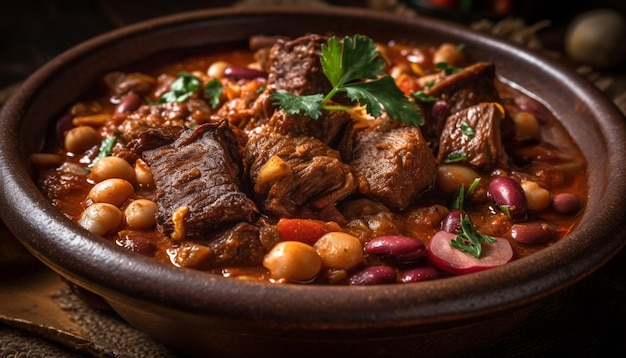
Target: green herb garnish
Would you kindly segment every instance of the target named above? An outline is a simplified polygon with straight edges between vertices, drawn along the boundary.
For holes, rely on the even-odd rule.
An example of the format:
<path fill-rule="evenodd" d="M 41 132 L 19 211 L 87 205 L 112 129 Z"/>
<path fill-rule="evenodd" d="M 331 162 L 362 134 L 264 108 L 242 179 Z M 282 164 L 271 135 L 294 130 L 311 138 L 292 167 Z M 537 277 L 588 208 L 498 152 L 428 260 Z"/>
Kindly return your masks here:
<path fill-rule="evenodd" d="M 458 150 L 460 151 L 456 151 L 449 153 L 445 160 L 445 163 L 451 163 L 460 162 L 464 161 L 467 157 L 467 155 L 465 152 Z"/>
<path fill-rule="evenodd" d="M 463 134 L 468 137 L 470 138 L 474 137 L 475 133 L 475 131 L 472 127 L 465 123 L 462 123 L 460 127 Z"/>
<path fill-rule="evenodd" d="M 86 168 L 87 170 L 91 170 L 99 160 L 112 154 L 112 149 L 117 139 L 117 136 L 110 136 L 102 140 L 99 150 L 98 155 L 90 162 Z"/>
<path fill-rule="evenodd" d="M 390 118 L 409 124 L 419 126 L 425 122 L 419 106 L 408 99 L 395 83 L 394 79 L 384 73 L 384 64 L 373 40 L 364 36 L 356 35 L 352 38 L 347 36 L 340 42 L 334 35 L 322 47 L 321 63 L 323 72 L 333 87 L 327 94 L 317 94 L 300 96 L 283 91 L 273 92 L 274 105 L 280 106 L 289 114 L 304 114 L 314 119 L 320 118 L 322 110 L 348 110 L 354 107 L 333 104 L 330 102 L 337 93 L 344 92 L 351 100 L 356 101 L 365 106 L 367 113 L 374 117 L 380 117 L 385 110 Z"/>
<path fill-rule="evenodd" d="M 457 67 L 453 66 L 449 64 L 446 62 L 439 62 L 435 64 L 435 68 L 441 70 L 443 70 L 446 75 L 454 74 L 462 71 L 464 69 Z"/>
<path fill-rule="evenodd" d="M 217 78 L 213 78 L 213 79 L 206 83 L 204 87 L 203 96 L 208 102 L 212 109 L 215 109 L 220 103 L 223 87 L 221 83 Z"/>
<path fill-rule="evenodd" d="M 424 92 L 425 91 L 421 90 L 416 92 L 412 92 L 410 95 L 418 101 L 418 102 L 423 103 L 431 103 L 435 102 L 439 99 L 438 98 L 434 96 L 428 96 L 424 95 Z"/>
<path fill-rule="evenodd" d="M 451 240 L 451 245 L 460 250 L 469 253 L 476 258 L 480 258 L 482 253 L 482 243 L 492 243 L 496 241 L 493 237 L 481 234 L 477 232 L 475 227 L 471 222 L 469 215 L 461 215 L 460 222 L 461 229 L 457 234 L 456 239 Z"/>
<path fill-rule="evenodd" d="M 474 179 L 466 191 L 464 187 L 464 183 L 461 183 L 459 189 L 458 193 L 450 205 L 451 209 L 463 209 L 464 201 L 466 195 L 472 195 L 475 191 L 478 185 L 481 180 L 479 177 Z"/>
<path fill-rule="evenodd" d="M 201 80 L 197 77 L 187 72 L 178 72 L 178 77 L 172 84 L 169 91 L 165 93 L 158 99 L 157 103 L 183 102 L 187 100 L 200 89 L 201 85 Z"/>

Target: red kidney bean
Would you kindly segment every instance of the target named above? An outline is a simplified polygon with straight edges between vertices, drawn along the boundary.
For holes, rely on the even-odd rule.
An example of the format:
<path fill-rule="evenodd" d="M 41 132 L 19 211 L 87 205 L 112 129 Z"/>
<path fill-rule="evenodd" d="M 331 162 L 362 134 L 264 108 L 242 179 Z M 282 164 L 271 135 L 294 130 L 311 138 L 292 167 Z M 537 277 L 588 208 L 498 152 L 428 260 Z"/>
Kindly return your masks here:
<path fill-rule="evenodd" d="M 547 115 L 544 108 L 538 103 L 532 99 L 528 97 L 524 96 L 516 96 L 515 101 L 520 110 L 526 112 L 533 114 L 537 120 L 541 123 L 545 123 L 547 120 Z"/>
<path fill-rule="evenodd" d="M 397 281 L 396 273 L 394 268 L 387 266 L 370 266 L 366 268 L 353 274 L 349 279 L 349 285 L 365 285 L 386 284 L 398 282 Z"/>
<path fill-rule="evenodd" d="M 510 214 L 511 218 L 517 220 L 525 218 L 527 213 L 527 204 L 524 192 L 520 184 L 512 178 L 506 177 L 496 177 L 490 181 L 487 194 L 494 204 L 500 208 L 507 207 Z"/>
<path fill-rule="evenodd" d="M 444 218 L 441 223 L 441 229 L 447 232 L 455 234 L 461 230 L 461 216 L 465 216 L 468 215 L 464 210 L 456 209 L 449 212 Z"/>
<path fill-rule="evenodd" d="M 430 280 L 437 279 L 441 277 L 440 271 L 433 267 L 417 267 L 405 271 L 400 277 L 400 282 L 405 283 L 409 283 L 425 281 Z"/>
<path fill-rule="evenodd" d="M 265 72 L 252 69 L 246 67 L 234 66 L 228 66 L 224 71 L 224 76 L 228 78 L 237 80 L 240 79 L 250 79 L 248 80 L 259 78 L 267 78 L 268 74 Z"/>
<path fill-rule="evenodd" d="M 449 113 L 449 105 L 447 101 L 443 100 L 437 100 L 433 105 L 431 109 L 431 114 L 435 119 L 440 120 L 446 119 Z"/>
<path fill-rule="evenodd" d="M 54 137 L 56 143 L 64 143 L 65 133 L 74 127 L 73 122 L 74 116 L 69 114 L 65 114 L 56 122 L 55 129 L 55 139 Z"/>
<path fill-rule="evenodd" d="M 135 234 L 131 236 L 127 235 L 117 240 L 117 244 L 127 249 L 149 257 L 153 256 L 157 249 L 154 243 L 150 242 L 148 238 Z"/>
<path fill-rule="evenodd" d="M 420 241 L 409 237 L 401 236 L 383 236 L 375 238 L 367 242 L 364 247 L 365 253 L 379 258 L 383 260 L 389 260 L 400 263 L 410 263 L 418 261 L 426 256 L 426 246 Z"/>
<path fill-rule="evenodd" d="M 511 237 L 517 242 L 525 244 L 538 244 L 546 242 L 554 236 L 557 231 L 557 226 L 551 223 L 543 222 L 527 222 L 523 223 L 517 223 L 512 225 L 511 230 Z"/>
<path fill-rule="evenodd" d="M 553 207 L 558 213 L 565 214 L 571 214 L 577 211 L 580 207 L 581 203 L 580 199 L 577 195 L 569 193 L 560 193 L 553 196 Z"/>
<path fill-rule="evenodd" d="M 141 99 L 140 96 L 133 92 L 130 92 L 121 99 L 120 103 L 116 106 L 115 113 L 129 113 L 137 109 L 141 103 Z"/>

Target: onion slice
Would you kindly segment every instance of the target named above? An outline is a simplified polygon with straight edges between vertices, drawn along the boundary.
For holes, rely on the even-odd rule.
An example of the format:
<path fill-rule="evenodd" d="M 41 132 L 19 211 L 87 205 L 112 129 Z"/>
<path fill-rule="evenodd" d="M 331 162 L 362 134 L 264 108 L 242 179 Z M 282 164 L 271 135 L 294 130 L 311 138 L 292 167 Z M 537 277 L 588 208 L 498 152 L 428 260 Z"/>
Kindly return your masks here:
<path fill-rule="evenodd" d="M 477 258 L 452 246 L 451 242 L 457 235 L 441 230 L 434 235 L 427 246 L 427 251 L 429 259 L 434 265 L 443 270 L 456 275 L 471 273 L 495 267 L 500 266 L 513 260 L 514 256 L 514 252 L 511 245 L 507 239 L 498 237 L 494 237 L 495 243 L 482 243 L 483 247 L 483 252 L 480 258 Z"/>

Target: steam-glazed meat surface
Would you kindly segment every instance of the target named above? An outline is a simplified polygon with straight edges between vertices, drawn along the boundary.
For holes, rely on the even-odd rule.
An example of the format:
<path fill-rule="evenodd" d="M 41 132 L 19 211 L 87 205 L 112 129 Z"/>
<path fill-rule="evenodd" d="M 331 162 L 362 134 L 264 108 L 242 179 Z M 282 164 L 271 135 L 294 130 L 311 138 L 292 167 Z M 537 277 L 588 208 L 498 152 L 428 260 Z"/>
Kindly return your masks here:
<path fill-rule="evenodd" d="M 336 203 L 354 192 L 356 185 L 350 166 L 342 162 L 339 152 L 332 149 L 316 138 L 299 134 L 287 134 L 274 131 L 272 125 L 265 125 L 251 133 L 246 150 L 245 157 L 250 166 L 250 176 L 254 184 L 254 191 L 257 199 L 265 209 L 275 215 L 293 217 L 301 215 L 309 216 L 308 211 L 321 211 L 332 209 Z"/>
<path fill-rule="evenodd" d="M 437 170 L 434 156 L 418 127 L 403 127 L 391 128 L 384 126 L 379 126 L 358 133 L 356 137 L 350 163 L 357 176 L 359 184 L 359 191 L 363 194 L 375 198 L 390 208 L 398 210 L 406 208 L 422 192 L 433 184 Z"/>
<path fill-rule="evenodd" d="M 501 124 L 504 119 L 504 109 L 500 104 L 493 103 L 481 103 L 462 110 L 448 117 L 440 138 L 439 144 L 438 161 L 442 163 L 455 154 L 465 157 L 465 161 L 473 166 L 486 169 L 495 168 L 504 164 L 507 158 L 501 138 Z"/>
<path fill-rule="evenodd" d="M 174 266 L 206 271 L 227 277 L 278 283 L 349 285 L 354 284 L 410 283 L 494 267 L 531 254 L 563 239 L 576 226 L 587 201 L 587 169 L 585 159 L 571 137 L 546 107 L 497 80 L 495 63 L 473 62 L 457 44 L 424 45 L 392 41 L 385 43 L 358 35 L 341 38 L 328 34 L 310 34 L 295 38 L 267 35 L 251 37 L 248 48 L 217 47 L 184 54 L 174 62 L 141 65 L 103 75 L 103 87 L 88 93 L 64 113 L 57 126 L 56 139 L 42 156 L 33 156 L 40 187 L 58 209 L 83 228 L 122 247 Z M 453 261 L 460 257 L 463 262 L 479 262 L 461 273 Z M 371 271 L 388 273 L 373 277 Z"/>
<path fill-rule="evenodd" d="M 150 168 L 153 175 L 156 188 L 155 200 L 159 206 L 157 221 L 163 234 L 172 235 L 176 230 L 173 215 L 182 208 L 187 211 L 184 217 L 185 235 L 191 238 L 202 239 L 218 228 L 242 221 L 253 222 L 258 211 L 255 204 L 241 189 L 244 170 L 241 163 L 241 148 L 238 140 L 225 120 L 217 124 L 209 123 L 188 130 L 183 127 L 168 127 L 161 130 L 150 130 L 143 133 L 139 139 L 129 144 L 130 149 L 140 155 Z"/>

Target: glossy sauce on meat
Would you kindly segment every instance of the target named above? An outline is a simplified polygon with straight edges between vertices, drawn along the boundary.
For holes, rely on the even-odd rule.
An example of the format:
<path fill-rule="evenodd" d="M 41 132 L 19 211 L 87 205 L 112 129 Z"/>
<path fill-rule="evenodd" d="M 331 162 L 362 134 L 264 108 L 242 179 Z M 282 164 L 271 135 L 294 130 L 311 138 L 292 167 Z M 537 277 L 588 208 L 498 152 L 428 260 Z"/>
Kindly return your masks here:
<path fill-rule="evenodd" d="M 362 111 L 325 111 L 317 121 L 301 114 L 288 114 L 273 104 L 271 93 L 282 89 L 305 96 L 329 90 L 319 62 L 320 49 L 328 37 L 311 35 L 296 39 L 254 37 L 251 49 L 216 48 L 190 55 L 163 58 L 159 63 L 141 64 L 102 77 L 105 84 L 72 106 L 57 123 L 56 137 L 48 142 L 49 159 L 36 159 L 40 187 L 58 209 L 73 220 L 91 230 L 95 218 L 86 217 L 86 209 L 104 200 L 92 189 L 104 179 L 97 178 L 96 167 L 88 167 L 101 151 L 101 141 L 108 137 L 117 138 L 108 155 L 123 158 L 135 172 L 129 180 L 135 190 L 117 206 L 122 219 L 101 235 L 125 248 L 180 267 L 205 270 L 228 277 L 268 281 L 331 284 L 363 283 L 364 270 L 381 266 L 392 267 L 400 283 L 420 269 L 433 273 L 428 280 L 453 274 L 432 262 L 426 254 L 406 262 L 367 249 L 367 243 L 375 239 L 385 245 L 396 245 L 406 251 L 416 239 L 424 248 L 440 230 L 460 192 L 474 182 L 471 192 L 464 192 L 463 206 L 477 232 L 509 241 L 518 260 L 566 237 L 575 226 L 588 198 L 586 164 L 581 152 L 553 115 L 536 101 L 496 80 L 497 64 L 473 62 L 449 44 L 433 47 L 393 43 L 377 44 L 388 71 L 401 91 L 419 104 L 426 121 L 423 127 L 408 126 L 383 116 L 371 119 Z M 283 250 L 301 250 L 319 270 L 308 276 L 276 277 L 273 250 L 286 240 L 307 244 Z M 522 218 L 513 218 L 508 209 L 494 204 L 488 183 L 495 177 L 512 178 L 523 189 L 527 214 Z M 172 89 L 181 84 L 181 71 L 189 82 L 197 79 L 201 85 L 183 100 L 163 101 L 166 97 L 182 96 Z M 327 253 L 341 249 L 316 240 L 325 235 L 348 246 L 361 243 L 349 257 Z M 156 213 L 130 212 L 131 202 L 142 199 L 158 204 Z M 67 144 L 73 128 L 91 127 L 99 134 L 98 140 L 76 134 L 78 144 Z M 218 104 L 204 96 L 211 81 L 222 86 Z M 146 227 L 132 226 L 134 221 L 151 223 Z M 336 97 L 339 104 L 351 104 L 347 98 Z M 561 196 L 566 204 L 553 204 Z"/>

